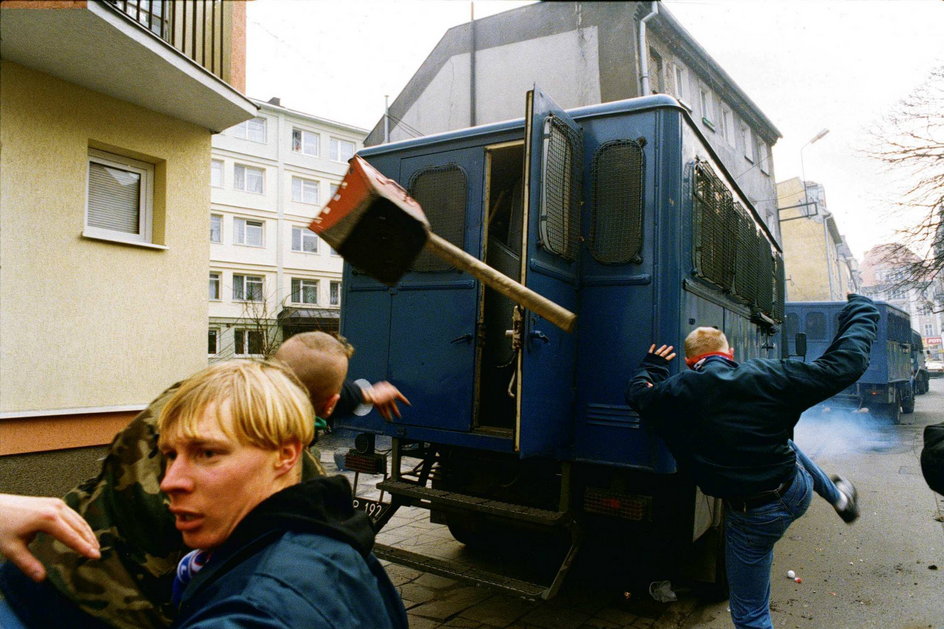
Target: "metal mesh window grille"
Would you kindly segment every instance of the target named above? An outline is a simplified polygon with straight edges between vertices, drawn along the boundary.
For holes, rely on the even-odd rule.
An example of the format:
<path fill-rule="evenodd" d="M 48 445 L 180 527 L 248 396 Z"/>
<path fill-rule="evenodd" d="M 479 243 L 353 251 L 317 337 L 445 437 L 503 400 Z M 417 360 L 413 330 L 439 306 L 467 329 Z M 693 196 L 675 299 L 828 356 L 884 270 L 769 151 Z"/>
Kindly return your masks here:
<path fill-rule="evenodd" d="M 595 154 L 592 166 L 592 181 L 593 199 L 591 223 L 590 250 L 594 258 L 601 263 L 617 263 L 640 262 L 642 249 L 644 164 L 642 147 L 634 140 L 617 140 L 603 144 Z"/>
<path fill-rule="evenodd" d="M 556 116 L 550 115 L 545 122 L 544 158 L 543 165 L 543 190 L 540 217 L 540 235 L 542 244 L 545 249 L 568 260 L 572 260 L 576 257 L 579 234 L 579 185 L 577 164 L 581 163 L 579 135 Z"/>
<path fill-rule="evenodd" d="M 696 273 L 724 290 L 732 291 L 736 259 L 736 251 L 738 232 L 738 225 L 732 194 L 706 163 L 697 163 L 695 170 L 695 182 L 694 225 L 695 239 L 694 252 Z"/>
<path fill-rule="evenodd" d="M 415 174 L 410 182 L 410 194 L 421 206 L 429 221 L 432 231 L 459 248 L 463 248 L 467 198 L 467 179 L 463 170 L 456 164 L 426 168 Z M 412 270 L 422 272 L 443 271 L 451 269 L 451 265 L 423 250 L 413 264 Z"/>
<path fill-rule="evenodd" d="M 765 238 L 761 237 L 758 241 L 757 248 L 757 261 L 759 284 L 757 299 L 757 306 L 765 313 L 769 314 L 773 312 L 774 292 L 774 287 L 775 281 L 773 256 L 770 244 Z"/>
<path fill-rule="evenodd" d="M 775 253 L 773 261 L 774 298 L 771 313 L 771 317 L 778 322 L 784 320 L 785 312 L 785 269 L 783 259 L 779 253 Z"/>
<path fill-rule="evenodd" d="M 741 205 L 737 203 L 735 205 L 738 224 L 738 229 L 734 291 L 736 296 L 742 301 L 749 304 L 756 304 L 759 284 L 758 267 L 756 263 L 757 241 L 761 238 L 758 234 L 753 221 Z"/>

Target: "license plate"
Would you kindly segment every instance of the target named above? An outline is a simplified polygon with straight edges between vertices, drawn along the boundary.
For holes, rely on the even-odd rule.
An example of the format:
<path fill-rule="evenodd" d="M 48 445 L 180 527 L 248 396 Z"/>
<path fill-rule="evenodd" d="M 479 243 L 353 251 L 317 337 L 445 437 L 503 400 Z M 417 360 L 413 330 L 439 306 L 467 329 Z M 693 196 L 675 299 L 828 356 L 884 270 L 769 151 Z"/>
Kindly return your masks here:
<path fill-rule="evenodd" d="M 379 521 L 381 517 L 389 511 L 392 505 L 378 501 L 358 497 L 354 497 L 352 502 L 354 509 L 364 511 L 373 522 Z"/>

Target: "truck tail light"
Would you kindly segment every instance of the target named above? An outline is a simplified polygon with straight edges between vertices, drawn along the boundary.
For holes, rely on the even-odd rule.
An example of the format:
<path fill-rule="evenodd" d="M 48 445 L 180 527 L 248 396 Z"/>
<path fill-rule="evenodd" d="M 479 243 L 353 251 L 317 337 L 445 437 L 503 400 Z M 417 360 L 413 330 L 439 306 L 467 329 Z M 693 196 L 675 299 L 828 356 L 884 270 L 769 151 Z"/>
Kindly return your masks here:
<path fill-rule="evenodd" d="M 583 508 L 585 512 L 616 517 L 636 521 L 652 521 L 652 496 L 632 494 L 600 488 L 587 487 L 584 493 Z"/>

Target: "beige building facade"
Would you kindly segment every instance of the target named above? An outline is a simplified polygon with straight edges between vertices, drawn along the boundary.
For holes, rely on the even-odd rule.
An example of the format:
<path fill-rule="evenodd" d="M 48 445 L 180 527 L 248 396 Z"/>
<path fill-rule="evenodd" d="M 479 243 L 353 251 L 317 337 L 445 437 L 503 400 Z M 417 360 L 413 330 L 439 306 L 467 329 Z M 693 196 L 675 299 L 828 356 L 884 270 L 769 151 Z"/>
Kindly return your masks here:
<path fill-rule="evenodd" d="M 857 291 L 860 285 L 858 265 L 827 206 L 824 187 L 818 184 L 794 178 L 777 183 L 777 195 L 784 256 L 787 301 L 843 301 L 848 293 Z"/>
<path fill-rule="evenodd" d="M 287 336 L 306 330 L 338 331 L 343 259 L 307 227 L 335 191 L 347 169 L 347 160 L 362 147 L 366 130 L 282 107 L 277 97 L 267 102 L 253 101 L 261 108 L 256 117 L 213 137 L 211 170 L 212 202 L 210 224 L 209 317 L 207 352 L 210 362 L 236 357 L 270 355 Z"/>
<path fill-rule="evenodd" d="M 206 223 L 210 207 L 209 170 L 211 135 L 253 116 L 257 108 L 220 76 L 242 83 L 243 40 L 232 36 L 234 23 L 245 19 L 241 3 L 232 3 L 213 23 L 227 29 L 227 50 L 218 52 L 215 75 L 167 42 L 181 15 L 126 13 L 110 2 L 3 2 L 0 10 L 0 258 L 0 455 L 102 444 L 163 389 L 206 364 L 202 346 L 207 304 L 204 281 L 208 266 Z M 145 3 L 159 11 L 197 2 Z M 211 28 L 208 23 L 190 23 L 188 27 Z"/>

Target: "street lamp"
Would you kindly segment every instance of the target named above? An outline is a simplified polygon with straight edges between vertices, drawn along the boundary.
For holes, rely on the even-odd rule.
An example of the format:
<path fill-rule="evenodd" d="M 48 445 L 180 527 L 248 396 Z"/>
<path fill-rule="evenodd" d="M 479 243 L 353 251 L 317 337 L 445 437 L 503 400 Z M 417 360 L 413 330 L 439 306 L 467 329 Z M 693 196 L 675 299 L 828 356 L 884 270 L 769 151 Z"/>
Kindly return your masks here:
<path fill-rule="evenodd" d="M 804 205 L 808 213 L 809 204 L 807 183 L 805 177 L 805 172 L 803 156 L 803 152 L 806 147 L 818 141 L 827 135 L 831 131 L 827 128 L 824 128 L 802 146 L 800 150 L 801 170 L 801 179 L 804 190 Z"/>
<path fill-rule="evenodd" d="M 809 211 L 810 202 L 808 196 L 808 186 L 805 177 L 805 172 L 803 156 L 803 152 L 806 147 L 818 141 L 829 133 L 829 128 L 824 128 L 802 146 L 800 150 L 801 168 L 801 181 L 804 191 L 804 203 L 805 211 L 807 216 L 812 216 Z M 823 215 L 823 226 L 824 250 L 829 293 L 830 300 L 834 299 L 834 286 L 832 268 L 830 257 L 830 250 L 828 226 L 827 223 L 828 215 Z"/>

